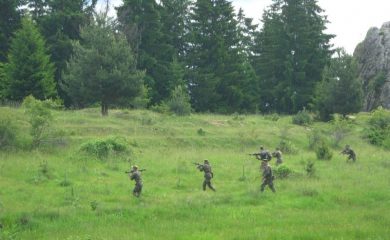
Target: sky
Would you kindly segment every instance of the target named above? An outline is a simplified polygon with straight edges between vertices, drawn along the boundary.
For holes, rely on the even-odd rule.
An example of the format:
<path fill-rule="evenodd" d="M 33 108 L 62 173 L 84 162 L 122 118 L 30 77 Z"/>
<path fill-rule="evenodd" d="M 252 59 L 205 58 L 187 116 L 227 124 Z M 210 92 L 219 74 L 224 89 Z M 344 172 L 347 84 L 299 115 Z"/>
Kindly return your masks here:
<path fill-rule="evenodd" d="M 318 0 L 318 5 L 326 11 L 324 13 L 330 22 L 327 26 L 327 33 L 337 35 L 332 41 L 335 47 L 344 47 L 348 53 L 352 54 L 357 44 L 364 40 L 367 32 L 371 27 L 381 27 L 383 23 L 390 21 L 390 0 Z M 240 7 L 243 9 L 246 16 L 253 18 L 256 23 L 260 23 L 261 17 L 264 9 L 272 3 L 272 0 L 232 0 L 233 5 L 237 11 Z M 122 0 L 109 0 L 113 6 L 117 6 L 121 4 Z"/>

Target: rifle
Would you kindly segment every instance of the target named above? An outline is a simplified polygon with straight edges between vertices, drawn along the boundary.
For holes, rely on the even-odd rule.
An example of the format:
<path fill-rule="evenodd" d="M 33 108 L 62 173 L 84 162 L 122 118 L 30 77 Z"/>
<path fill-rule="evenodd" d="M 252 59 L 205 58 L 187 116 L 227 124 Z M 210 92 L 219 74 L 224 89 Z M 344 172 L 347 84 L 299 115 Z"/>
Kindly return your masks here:
<path fill-rule="evenodd" d="M 258 153 L 249 153 L 248 155 L 254 156 L 258 156 L 262 154 Z"/>
<path fill-rule="evenodd" d="M 194 162 L 192 163 L 197 166 L 201 166 L 202 164 Z"/>
<path fill-rule="evenodd" d="M 125 173 L 129 174 L 127 173 L 132 173 L 135 171 L 133 170 L 129 170 L 131 171 L 125 171 Z M 146 169 L 139 169 L 141 170 L 137 170 L 140 172 L 146 171 Z"/>

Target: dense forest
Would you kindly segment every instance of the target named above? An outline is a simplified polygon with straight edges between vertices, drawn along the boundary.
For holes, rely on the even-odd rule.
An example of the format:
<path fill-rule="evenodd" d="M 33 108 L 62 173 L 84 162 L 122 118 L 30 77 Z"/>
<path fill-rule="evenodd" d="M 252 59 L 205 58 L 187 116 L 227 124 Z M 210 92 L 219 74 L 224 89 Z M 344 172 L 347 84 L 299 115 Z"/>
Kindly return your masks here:
<path fill-rule="evenodd" d="M 81 108 L 100 105 L 102 115 L 108 115 L 108 108 L 149 108 L 161 111 L 168 109 L 179 114 L 187 114 L 191 111 L 225 113 L 274 113 L 293 114 L 306 109 L 316 112 L 325 121 L 334 113 L 346 114 L 360 111 L 362 104 L 362 87 L 359 79 L 355 60 L 343 50 L 329 44 L 334 35 L 325 33 L 327 21 L 326 15 L 315 0 L 274 0 L 259 17 L 261 24 L 255 24 L 253 19 L 246 17 L 243 9 L 235 9 L 229 0 L 126 0 L 117 8 L 115 17 L 110 16 L 108 8 L 102 12 L 95 12 L 97 1 L 73 0 L 0 0 L 0 98 L 2 102 L 19 102 L 30 95 L 38 99 L 56 99 L 69 108 Z"/>

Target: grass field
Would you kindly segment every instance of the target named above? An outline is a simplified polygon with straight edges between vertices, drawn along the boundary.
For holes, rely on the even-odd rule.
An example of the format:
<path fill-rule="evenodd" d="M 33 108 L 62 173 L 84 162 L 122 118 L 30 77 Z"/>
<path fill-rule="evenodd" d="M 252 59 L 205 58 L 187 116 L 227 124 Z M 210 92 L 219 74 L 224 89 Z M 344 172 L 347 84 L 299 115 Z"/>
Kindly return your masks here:
<path fill-rule="evenodd" d="M 316 123 L 308 127 L 293 125 L 289 116 L 281 117 L 276 121 L 269 116 L 255 115 L 228 115 L 196 114 L 186 117 L 163 115 L 147 111 L 113 110 L 108 117 L 100 117 L 98 109 L 88 109 L 80 111 L 54 111 L 54 121 L 51 126 L 48 140 L 37 150 L 0 150 L 0 239 L 224 239 L 327 239 L 340 240 L 355 239 L 386 240 L 390 238 L 390 155 L 388 151 L 370 145 L 362 138 L 369 114 L 359 114 L 340 144 L 332 148 L 333 158 L 329 161 L 316 160 L 315 152 L 309 149 L 308 135 L 315 129 L 320 129 L 334 144 L 332 123 Z M 275 179 L 276 195 L 268 189 L 261 194 L 259 190 L 261 181 L 258 161 L 246 154 L 258 151 L 260 144 L 273 151 L 282 139 L 289 141 L 298 152 L 294 154 L 284 154 L 284 165 L 295 172 L 286 179 Z M 125 138 L 132 153 L 127 156 L 110 155 L 102 160 L 79 151 L 81 145 L 89 141 L 113 136 Z M 132 197 L 133 184 L 124 172 L 129 169 L 131 163 L 147 169 L 143 174 L 144 187 L 140 199 Z M 202 191 L 203 175 L 192 163 L 208 158 L 215 174 L 213 182 L 218 192 Z M 2 107 L 0 114 L 12 111 L 22 136 L 20 141 L 26 141 L 29 126 L 26 122 L 22 109 L 10 109 Z M 350 144 L 356 152 L 358 159 L 355 164 L 346 163 L 346 156 L 338 154 L 345 144 Z M 316 171 L 314 177 L 307 177 L 304 168 L 308 160 L 314 161 Z M 275 168 L 273 159 L 271 165 Z"/>

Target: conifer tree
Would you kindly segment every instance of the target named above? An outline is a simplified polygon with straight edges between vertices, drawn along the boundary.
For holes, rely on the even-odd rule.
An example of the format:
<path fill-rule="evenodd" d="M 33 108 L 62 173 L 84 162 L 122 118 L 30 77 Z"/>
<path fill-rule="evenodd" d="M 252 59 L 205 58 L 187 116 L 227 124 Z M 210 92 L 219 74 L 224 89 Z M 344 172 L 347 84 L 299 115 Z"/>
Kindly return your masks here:
<path fill-rule="evenodd" d="M 256 56 L 254 59 L 254 66 L 261 79 L 263 106 L 268 106 L 275 111 L 287 113 L 294 113 L 309 105 L 313 98 L 315 85 L 321 80 L 321 75 L 324 68 L 330 58 L 331 53 L 329 41 L 333 36 L 324 33 L 326 21 L 326 17 L 322 15 L 323 11 L 317 4 L 317 0 L 273 0 L 273 4 L 264 12 L 263 19 L 263 27 L 261 32 L 256 39 Z"/>
<path fill-rule="evenodd" d="M 136 98 L 141 96 L 144 92 L 143 78 L 144 76 L 143 72 L 136 70 L 136 63 L 134 55 L 123 34 L 114 32 L 113 22 L 104 15 L 97 15 L 95 21 L 81 30 L 81 40 L 74 42 L 74 50 L 66 71 L 63 77 L 63 82 L 62 86 L 70 97 L 74 106 L 81 107 L 96 103 L 101 104 L 101 112 L 103 116 L 108 115 L 108 108 L 112 106 L 116 106 L 129 103 Z"/>
<path fill-rule="evenodd" d="M 8 62 L 5 67 L 6 85 L 6 98 L 13 100 L 23 100 L 26 96 L 31 95 L 38 99 L 45 99 L 57 96 L 56 91 L 54 77 L 55 66 L 50 61 L 50 57 L 47 52 L 44 39 L 33 22 L 27 18 L 22 19 L 22 27 L 16 32 L 14 37 L 12 40 L 8 58 Z"/>

